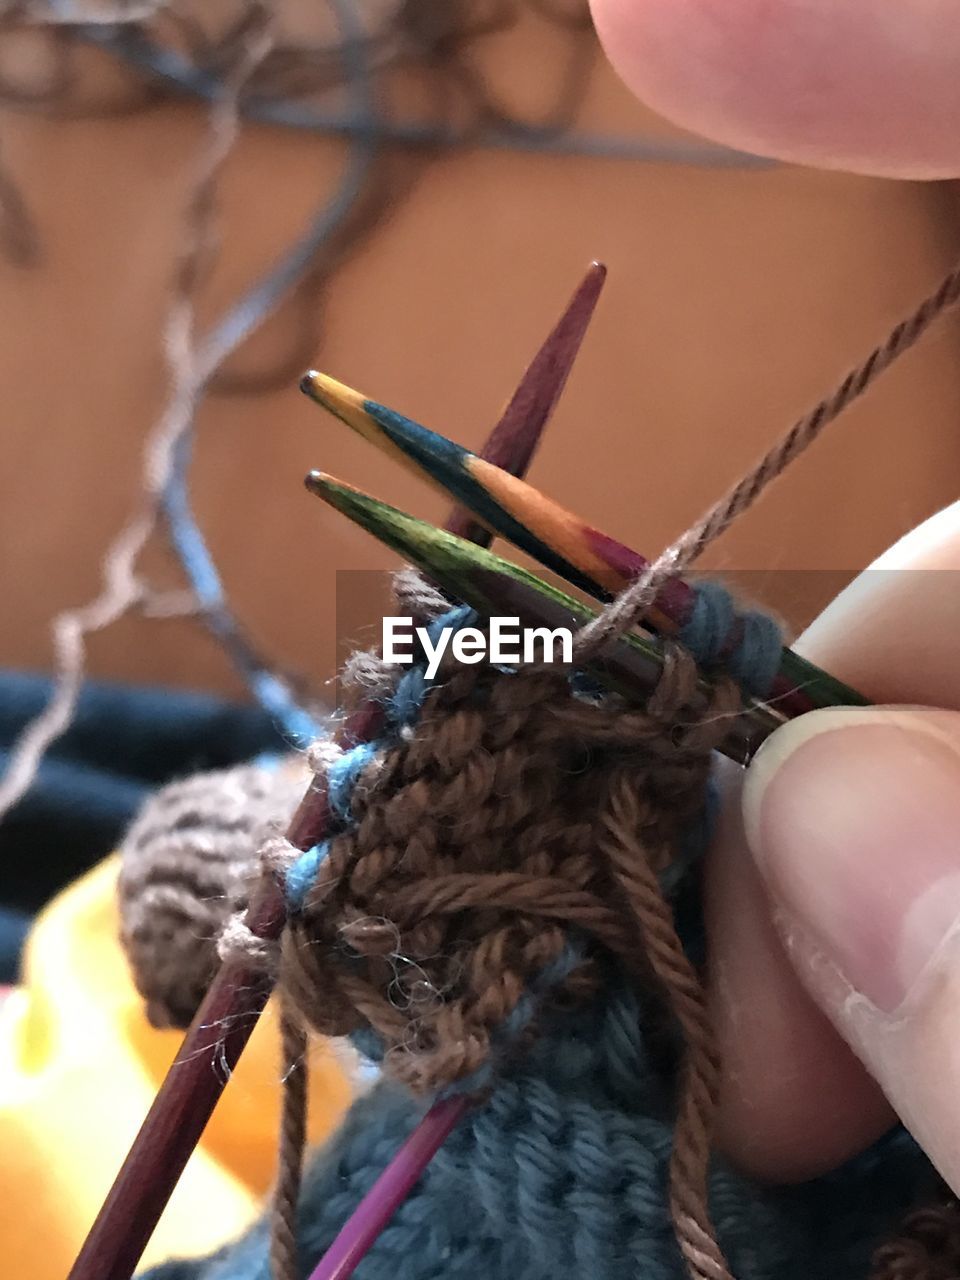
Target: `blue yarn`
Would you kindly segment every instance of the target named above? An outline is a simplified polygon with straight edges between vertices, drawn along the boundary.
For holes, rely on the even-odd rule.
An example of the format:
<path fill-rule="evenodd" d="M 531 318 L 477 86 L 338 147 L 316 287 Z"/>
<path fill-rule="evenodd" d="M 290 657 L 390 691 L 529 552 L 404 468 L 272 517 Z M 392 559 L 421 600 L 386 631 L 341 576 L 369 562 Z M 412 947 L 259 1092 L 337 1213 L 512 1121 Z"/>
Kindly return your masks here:
<path fill-rule="evenodd" d="M 332 197 L 314 211 L 307 225 L 269 271 L 223 313 L 201 341 L 200 363 L 213 370 L 259 327 L 311 265 L 354 210 L 370 176 L 379 146 L 381 128 L 370 61 L 365 52 L 365 30 L 355 0 L 333 0 L 332 7 L 341 35 L 343 63 L 349 74 L 350 117 L 354 127 L 347 165 Z M 171 472 L 160 499 L 171 542 L 187 579 L 200 602 L 202 620 L 226 652 L 253 695 L 294 748 L 306 747 L 319 734 L 316 719 L 297 699 L 287 683 L 272 672 L 250 645 L 230 604 L 219 571 L 192 507 L 188 484 L 196 421 L 191 420 L 176 444 Z M 122 24 L 80 24 L 75 33 L 108 49 L 125 47 L 132 61 L 138 64 L 151 48 L 160 60 L 154 69 L 162 76 L 175 75 L 172 66 L 187 66 L 176 53 L 159 49 L 148 40 L 138 53 L 125 42 Z M 72 0 L 56 0 L 61 15 L 73 12 Z M 218 99 L 224 86 L 219 85 L 213 95 Z"/>
<path fill-rule="evenodd" d="M 286 901 L 290 909 L 296 911 L 302 906 L 306 894 L 316 879 L 320 866 L 329 854 L 329 842 L 325 841 L 303 852 L 300 856 L 287 870 L 284 884 Z"/>
<path fill-rule="evenodd" d="M 468 145 L 528 153 L 583 156 L 654 163 L 673 163 L 699 167 L 763 169 L 777 166 L 776 160 L 705 142 L 647 137 L 558 132 L 553 128 L 511 122 L 507 125 L 489 127 L 467 134 L 452 126 L 425 122 L 383 120 L 377 127 L 384 141 L 404 145 L 454 148 Z M 135 69 L 149 73 L 182 96 L 210 102 L 218 101 L 224 91 L 221 78 L 215 73 L 193 63 L 173 49 L 153 42 L 145 31 L 138 29 L 134 38 L 122 24 L 86 23 L 74 19 L 73 31 L 81 39 L 111 53 Z M 327 110 L 291 99 L 276 99 L 250 94 L 240 103 L 243 118 L 259 123 L 348 138 L 365 137 L 369 131 L 369 119 L 363 111 Z M 73 5 L 59 5 L 69 13 Z M 351 46 L 345 42 L 342 49 L 347 53 Z"/>
<path fill-rule="evenodd" d="M 387 719 L 394 725 L 403 725 L 412 723 L 429 689 L 429 683 L 422 668 L 414 666 L 400 677 L 392 694 L 386 702 Z"/>
<path fill-rule="evenodd" d="M 450 629 L 459 629 L 472 624 L 476 617 L 475 612 L 467 606 L 456 606 L 427 623 L 426 630 L 432 644 L 436 645 L 444 631 Z"/>
<path fill-rule="evenodd" d="M 345 825 L 351 821 L 350 801 L 357 778 L 383 747 L 383 742 L 368 742 L 358 744 L 338 757 L 329 767 L 326 775 L 328 803 L 333 814 Z M 401 678 L 386 705 L 388 722 L 396 728 L 413 722 L 432 683 L 427 679 L 422 666 L 414 665 Z M 288 904 L 294 911 L 300 908 L 309 889 L 329 851 L 329 844 L 324 842 L 304 852 L 287 871 L 285 889 Z M 442 631 L 447 628 L 456 629 L 472 624 L 475 618 L 473 611 L 466 607 L 458 607 L 448 611 L 428 624 L 427 631 L 432 644 L 436 644 Z M 368 1043 L 361 1051 L 376 1061 L 376 1053 Z"/>
<path fill-rule="evenodd" d="M 673 1133 L 672 1072 L 661 1067 L 663 1046 L 651 1053 L 643 997 L 615 977 L 590 1008 L 544 1014 L 542 997 L 574 968 L 581 954 L 575 936 L 561 955 L 533 980 L 494 1039 L 494 1062 L 466 1083 L 472 1092 L 496 1082 L 496 1088 L 462 1120 L 356 1270 L 357 1280 L 573 1280 L 594 1275 L 613 1280 L 684 1280 L 685 1271 L 674 1237 L 665 1193 Z M 710 1176 L 711 1211 L 721 1244 L 738 1280 L 862 1280 L 875 1247 L 903 1213 L 933 1195 L 939 1180 L 927 1160 L 905 1133 L 898 1131 L 832 1175 L 789 1189 L 760 1189 L 717 1160 Z M 308 1275 L 422 1114 L 423 1104 L 383 1078 L 353 1105 L 339 1133 L 316 1157 L 304 1177 L 298 1228 L 302 1273 Z M 147 1274 L 153 1280 L 269 1280 L 268 1224 L 265 1218 L 235 1245 L 207 1259 Z M 666 883 L 675 897 L 678 927 L 692 955 L 703 948 L 702 920 L 687 868 L 704 849 L 717 796 L 711 792 L 702 817 L 685 840 L 681 867 Z M 720 657 L 735 614 L 727 592 L 700 585 L 686 641 L 704 663 Z M 754 625 L 745 614 L 742 640 L 729 666 L 748 686 L 763 687 L 779 661 L 780 639 L 776 628 Z M 412 668 L 404 694 L 391 705 L 394 726 L 411 724 L 429 686 Z M 315 876 L 326 846 L 308 851 L 295 865 L 287 893 L 302 893 Z M 365 758 L 349 752 L 336 780 L 338 814 L 348 814 L 350 788 Z M 519 1061 L 504 1052 L 538 1015 L 545 1025 Z M 369 1029 L 353 1036 L 358 1049 L 375 1062 L 382 1047 Z"/>
<path fill-rule="evenodd" d="M 693 654 L 701 664 L 708 665 L 717 661 L 732 632 L 737 613 L 729 592 L 719 583 L 709 581 L 693 584 L 694 603 L 690 617 L 679 633 L 679 639 Z"/>
<path fill-rule="evenodd" d="M 371 742 L 359 744 L 341 755 L 330 767 L 327 773 L 327 785 L 328 801 L 331 809 L 344 823 L 350 820 L 350 798 L 357 779 L 363 770 L 377 754 L 378 744 Z"/>
<path fill-rule="evenodd" d="M 773 619 L 761 612 L 752 611 L 741 614 L 742 634 L 740 642 L 729 660 L 729 670 L 747 691 L 761 698 L 767 695 L 780 666 L 783 641 L 781 629 Z"/>
<path fill-rule="evenodd" d="M 699 581 L 693 584 L 694 604 L 690 617 L 680 630 L 678 638 L 702 666 L 710 666 L 723 657 L 724 665 L 745 691 L 754 697 L 763 698 L 768 694 L 780 665 L 783 640 L 780 626 L 767 615 L 758 611 L 737 609 L 729 591 L 718 581 Z M 741 635 L 734 649 L 728 654 L 723 653 L 738 622 L 741 628 Z"/>
<path fill-rule="evenodd" d="M 634 993 L 618 987 L 591 1009 L 557 1019 L 521 1062 L 506 1070 L 494 1093 L 460 1123 L 357 1270 L 357 1280 L 581 1280 L 591 1274 L 610 1280 L 681 1280 L 685 1273 L 674 1242 L 664 1190 L 672 1138 L 669 1089 L 652 1068 L 642 1027 L 644 1013 Z M 830 1176 L 787 1190 L 760 1189 L 718 1162 L 711 1175 L 711 1205 L 717 1230 L 737 1280 L 863 1280 L 874 1247 L 897 1218 L 936 1187 L 935 1174 L 910 1138 L 900 1131 Z M 305 1177 L 299 1222 L 303 1274 L 308 1274 L 422 1113 L 422 1106 L 385 1080 L 355 1104 L 340 1131 L 313 1161 Z M 228 1251 L 176 1271 L 177 1280 L 269 1280 L 265 1220 Z"/>
<path fill-rule="evenodd" d="M 424 667 L 416 663 L 400 677 L 393 692 L 386 702 L 387 719 L 394 726 L 411 724 L 415 720 L 425 697 L 435 682 L 427 678 Z M 475 625 L 477 616 L 473 610 L 466 606 L 459 606 L 449 610 L 429 622 L 426 628 L 431 644 L 436 646 L 443 631 L 448 630 L 457 631 L 465 627 Z"/>

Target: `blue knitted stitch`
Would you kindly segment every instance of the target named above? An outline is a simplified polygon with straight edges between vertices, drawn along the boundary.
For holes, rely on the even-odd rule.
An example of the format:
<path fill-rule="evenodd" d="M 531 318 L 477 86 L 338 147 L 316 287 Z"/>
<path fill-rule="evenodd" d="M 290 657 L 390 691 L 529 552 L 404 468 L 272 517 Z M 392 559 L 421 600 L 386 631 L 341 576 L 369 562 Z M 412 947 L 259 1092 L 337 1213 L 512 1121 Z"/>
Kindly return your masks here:
<path fill-rule="evenodd" d="M 641 996 L 612 976 L 606 992 L 589 1008 L 552 1016 L 520 1062 L 498 1054 L 497 1088 L 462 1120 L 355 1272 L 357 1280 L 506 1280 L 683 1280 L 684 1272 L 670 1222 L 666 1193 L 672 1134 L 671 1070 L 662 1071 L 663 1044 L 653 1054 L 644 1028 L 650 1021 Z M 717 1161 L 710 1178 L 711 1209 L 720 1240 L 738 1280 L 862 1280 L 876 1244 L 904 1212 L 933 1193 L 937 1177 L 914 1143 L 900 1131 L 835 1173 L 800 1187 L 778 1190 L 757 1188 Z M 424 1106 L 385 1079 L 353 1105 L 339 1133 L 318 1154 L 305 1174 L 298 1231 L 303 1275 L 309 1273 L 419 1118 Z M 148 1273 L 150 1280 L 270 1280 L 266 1219 L 233 1246 L 208 1259 Z M 774 627 L 753 626 L 745 615 L 742 640 L 729 668 L 759 692 L 772 678 L 781 645 Z M 733 612 L 727 595 L 700 587 L 692 632 L 683 638 L 705 663 L 721 655 Z M 538 997 L 576 960 L 576 939 L 521 999 L 496 1044 L 507 1044 L 540 1011 Z M 392 733 L 414 721 L 428 687 L 419 666 L 405 673 L 387 711 Z M 696 954 L 702 943 L 702 925 L 690 892 L 691 877 L 676 873 L 670 883 L 685 944 Z M 305 854 L 295 884 L 304 884 L 322 859 L 322 846 Z M 688 862 L 701 850 L 710 826 L 705 817 L 687 842 Z M 345 780 L 337 813 L 349 815 L 349 786 Z M 374 1037 L 357 1037 L 373 1058 L 380 1052 Z"/>
<path fill-rule="evenodd" d="M 424 698 L 434 682 L 427 678 L 423 666 L 416 664 L 401 676 L 393 693 L 386 703 L 388 719 L 393 725 L 411 724 L 416 718 Z M 446 630 L 456 631 L 475 624 L 477 615 L 468 606 L 459 606 L 446 612 L 428 623 L 426 629 L 432 644 L 436 646 L 442 632 Z"/>
<path fill-rule="evenodd" d="M 722 657 L 726 667 L 747 693 L 760 698 L 767 695 L 780 664 L 783 640 L 780 627 L 771 617 L 759 611 L 737 609 L 729 592 L 721 583 L 712 581 L 699 581 L 692 584 L 694 603 L 690 617 L 679 633 L 679 638 L 701 665 L 708 666 L 714 664 Z M 741 632 L 738 641 L 729 653 L 724 653 L 738 622 Z"/>
<path fill-rule="evenodd" d="M 349 822 L 350 818 L 349 802 L 353 789 L 360 774 L 376 755 L 377 747 L 375 743 L 360 743 L 344 753 L 335 760 L 328 769 L 326 777 L 328 802 L 333 813 L 344 822 Z"/>
<path fill-rule="evenodd" d="M 494 1094 L 456 1129 L 356 1272 L 357 1280 L 575 1280 L 591 1274 L 607 1280 L 683 1280 L 684 1271 L 674 1241 L 664 1192 L 672 1137 L 668 1091 L 651 1066 L 642 1031 L 643 1012 L 635 995 L 619 987 L 591 1010 L 556 1020 L 523 1061 L 506 1072 Z M 872 1249 L 900 1215 L 937 1185 L 932 1171 L 913 1143 L 900 1132 L 836 1173 L 798 1188 L 761 1191 L 718 1163 L 711 1177 L 712 1208 L 719 1235 L 737 1280 L 863 1280 Z M 423 1111 L 396 1087 L 384 1082 L 353 1106 L 341 1131 L 313 1162 L 305 1178 L 299 1227 L 303 1273 L 307 1275 Z M 269 1280 L 266 1223 L 261 1223 L 232 1249 L 176 1273 L 177 1280 Z"/>
<path fill-rule="evenodd" d="M 742 633 L 739 642 L 727 661 L 729 671 L 747 692 L 761 698 L 767 695 L 780 666 L 783 642 L 781 628 L 771 617 L 759 611 L 750 611 L 740 614 Z"/>
<path fill-rule="evenodd" d="M 694 599 L 693 607 L 689 618 L 679 633 L 680 641 L 690 649 L 701 664 L 708 665 L 716 662 L 731 636 L 737 615 L 732 598 L 727 590 L 719 583 L 707 581 L 692 584 Z"/>
<path fill-rule="evenodd" d="M 284 884 L 286 900 L 291 910 L 296 910 L 302 906 L 307 892 L 315 881 L 321 864 L 329 854 L 329 842 L 324 841 L 306 850 L 292 864 L 286 872 Z"/>

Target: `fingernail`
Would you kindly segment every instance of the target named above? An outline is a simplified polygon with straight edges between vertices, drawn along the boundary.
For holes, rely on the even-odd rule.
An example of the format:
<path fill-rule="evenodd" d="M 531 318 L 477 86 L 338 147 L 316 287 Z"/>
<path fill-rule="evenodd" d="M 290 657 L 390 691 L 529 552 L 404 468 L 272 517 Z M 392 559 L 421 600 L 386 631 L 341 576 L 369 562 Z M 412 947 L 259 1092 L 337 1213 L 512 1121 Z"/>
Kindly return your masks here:
<path fill-rule="evenodd" d="M 898 1008 L 944 948 L 945 940 L 960 927 L 960 713 L 897 708 L 828 709 L 809 714 L 776 731 L 748 770 L 744 792 L 744 818 L 749 844 L 787 931 L 794 921 L 801 946 L 823 953 L 849 985 L 886 1013 Z"/>

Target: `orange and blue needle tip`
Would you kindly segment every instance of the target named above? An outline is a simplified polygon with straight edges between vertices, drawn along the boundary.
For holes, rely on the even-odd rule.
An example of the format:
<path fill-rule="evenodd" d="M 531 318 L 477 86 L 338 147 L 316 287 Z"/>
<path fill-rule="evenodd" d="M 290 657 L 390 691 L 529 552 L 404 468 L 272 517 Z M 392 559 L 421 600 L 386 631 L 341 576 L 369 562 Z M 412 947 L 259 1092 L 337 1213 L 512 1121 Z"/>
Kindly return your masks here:
<path fill-rule="evenodd" d="M 303 383 L 312 397 L 372 443 L 467 508 L 482 523 L 587 594 L 606 601 L 642 572 L 647 562 L 629 548 L 592 527 L 531 486 L 496 467 L 461 446 L 327 376 L 310 373 Z M 786 648 L 783 653 L 781 673 L 772 691 L 776 697 L 797 700 L 797 710 L 822 705 L 863 703 L 863 697 Z M 645 620 L 657 630 L 669 633 L 688 620 L 695 598 L 688 584 L 678 577 L 667 582 Z"/>
<path fill-rule="evenodd" d="M 381 407 L 354 389 L 325 374 L 312 370 L 301 377 L 300 388 L 307 396 L 340 420 L 367 441 L 402 465 L 422 476 L 422 469 L 416 466 L 409 454 L 400 448 L 380 425 L 375 415 L 370 411 L 371 407 Z"/>
<path fill-rule="evenodd" d="M 592 555 L 594 574 L 585 571 L 536 535 L 510 508 L 522 509 L 538 491 L 447 438 L 348 387 L 325 374 L 310 371 L 300 384 L 308 395 L 367 440 L 468 509 L 483 524 L 534 557 L 537 561 L 586 593 L 608 599 L 623 582 L 604 580 L 600 558 Z"/>

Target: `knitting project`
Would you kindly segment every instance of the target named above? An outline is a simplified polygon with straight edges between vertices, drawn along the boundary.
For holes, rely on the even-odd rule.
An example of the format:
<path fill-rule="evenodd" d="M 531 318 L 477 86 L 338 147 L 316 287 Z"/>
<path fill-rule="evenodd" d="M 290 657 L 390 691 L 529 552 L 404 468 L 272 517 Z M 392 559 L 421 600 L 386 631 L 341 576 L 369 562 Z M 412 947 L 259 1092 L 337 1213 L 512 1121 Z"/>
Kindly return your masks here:
<path fill-rule="evenodd" d="M 721 585 L 700 584 L 692 623 L 676 643 L 665 644 L 660 682 L 643 709 L 602 692 L 579 672 L 550 667 L 443 666 L 431 682 L 421 664 L 398 668 L 368 654 L 353 660 L 352 686 L 383 703 L 385 725 L 378 741 L 342 752 L 321 743 L 311 761 L 325 776 L 337 834 L 302 854 L 277 836 L 266 842 L 270 874 L 282 866 L 290 917 L 278 961 L 283 995 L 307 1026 L 326 1035 L 347 1036 L 383 1073 L 306 1172 L 296 1215 L 296 1265 L 306 1277 L 431 1100 L 464 1090 L 475 1102 L 356 1271 L 359 1280 L 432 1280 L 436 1277 L 648 1279 L 827 1280 L 929 1280 L 956 1275 L 957 1239 L 934 1212 L 871 1258 L 903 1213 L 933 1198 L 940 1184 L 924 1156 L 902 1130 L 828 1177 L 791 1189 L 759 1189 L 709 1156 L 710 1118 L 718 1071 L 698 979 L 703 947 L 698 901 L 698 856 L 710 831 L 712 755 L 747 692 L 761 696 L 776 669 L 782 637 L 769 618 L 737 610 Z M 122 911 L 129 952 L 155 1019 L 183 1023 L 199 1003 L 213 966 L 212 940 L 222 927 L 221 955 L 251 946 L 236 918 L 258 866 L 251 853 L 269 801 L 279 820 L 293 800 L 272 776 L 246 769 L 179 783 L 144 812 L 124 848 Z M 152 1280 L 269 1280 L 270 1224 L 266 1219 L 238 1243 L 209 1259 L 170 1264 L 148 1273 Z M 399 576 L 397 608 L 439 628 L 476 624 L 412 575 Z M 173 946 L 170 906 L 194 932 L 203 898 L 205 949 Z M 700 671 L 712 675 L 711 705 L 693 714 L 690 703 Z M 192 974 L 171 975 L 164 951 L 197 966 Z M 234 795 L 240 806 L 224 811 L 223 793 Z"/>

